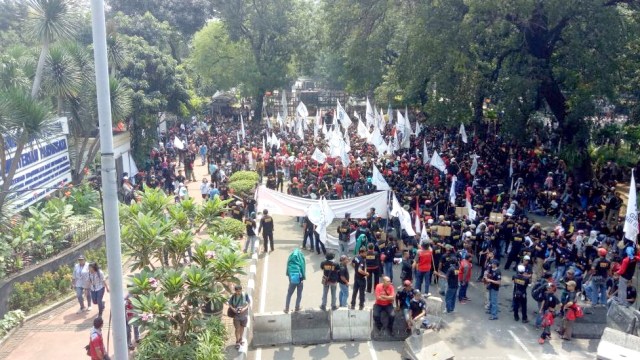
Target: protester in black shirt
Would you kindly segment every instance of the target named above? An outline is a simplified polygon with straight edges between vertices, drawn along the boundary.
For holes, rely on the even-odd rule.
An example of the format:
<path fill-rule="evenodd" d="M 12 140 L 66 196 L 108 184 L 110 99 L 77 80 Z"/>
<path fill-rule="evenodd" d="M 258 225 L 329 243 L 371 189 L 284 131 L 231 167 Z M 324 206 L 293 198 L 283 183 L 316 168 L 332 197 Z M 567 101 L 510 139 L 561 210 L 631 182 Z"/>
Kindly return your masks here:
<path fill-rule="evenodd" d="M 320 267 L 323 272 L 323 276 L 322 280 L 323 288 L 322 303 L 320 307 L 321 310 L 326 311 L 327 297 L 329 289 L 331 292 L 331 304 L 332 310 L 337 310 L 336 301 L 336 292 L 337 284 L 340 279 L 340 265 L 334 261 L 335 255 L 332 251 L 326 254 L 326 260 L 320 263 Z"/>
<path fill-rule="evenodd" d="M 340 258 L 339 280 L 338 282 L 340 290 L 339 295 L 339 307 L 347 307 L 348 296 L 349 292 L 349 274 L 348 265 L 350 261 L 349 257 L 343 254 Z"/>

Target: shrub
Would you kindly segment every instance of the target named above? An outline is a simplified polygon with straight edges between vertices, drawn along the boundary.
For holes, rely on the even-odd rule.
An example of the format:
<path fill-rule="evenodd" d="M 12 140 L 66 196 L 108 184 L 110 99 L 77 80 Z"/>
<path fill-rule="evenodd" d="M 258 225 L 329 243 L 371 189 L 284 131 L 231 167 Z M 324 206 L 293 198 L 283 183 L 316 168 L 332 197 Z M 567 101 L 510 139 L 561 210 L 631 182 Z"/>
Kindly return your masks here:
<path fill-rule="evenodd" d="M 248 196 L 252 195 L 256 186 L 257 181 L 249 180 L 239 180 L 232 182 L 228 185 L 229 189 L 233 190 L 233 192 L 239 196 Z"/>
<path fill-rule="evenodd" d="M 16 283 L 9 298 L 9 310 L 15 310 L 19 309 L 29 313 L 42 305 L 57 299 L 71 292 L 71 268 L 68 266 L 63 266 L 55 272 L 46 272 L 41 275 L 36 277 L 31 282 Z"/>
<path fill-rule="evenodd" d="M 229 182 L 233 182 L 241 180 L 250 180 L 254 182 L 255 184 L 259 179 L 259 175 L 257 172 L 253 171 L 238 171 L 234 173 L 229 177 Z"/>
<path fill-rule="evenodd" d="M 228 235 L 235 239 L 239 239 L 243 236 L 245 229 L 243 222 L 233 218 L 227 218 L 223 219 L 219 222 L 213 225 L 211 231 L 219 233 Z"/>
<path fill-rule="evenodd" d="M 14 328 L 21 324 L 25 317 L 25 313 L 21 310 L 14 310 L 6 313 L 2 320 L 0 320 L 0 338 L 6 335 L 10 331 Z"/>

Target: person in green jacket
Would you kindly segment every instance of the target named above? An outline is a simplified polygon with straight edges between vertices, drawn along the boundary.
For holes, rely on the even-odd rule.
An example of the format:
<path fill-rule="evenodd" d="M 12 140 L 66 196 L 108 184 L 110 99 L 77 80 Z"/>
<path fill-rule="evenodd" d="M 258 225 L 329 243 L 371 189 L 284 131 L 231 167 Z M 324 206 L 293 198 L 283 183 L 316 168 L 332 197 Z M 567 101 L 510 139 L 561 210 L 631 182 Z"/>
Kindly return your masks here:
<path fill-rule="evenodd" d="M 304 256 L 299 248 L 295 248 L 288 257 L 286 269 L 286 275 L 289 279 L 289 285 L 286 298 L 286 303 L 284 311 L 285 313 L 289 313 L 290 302 L 295 289 L 297 292 L 295 311 L 300 311 L 300 305 L 303 287 L 303 282 L 306 277 L 306 262 Z"/>
<path fill-rule="evenodd" d="M 362 247 L 366 248 L 367 242 L 367 238 L 366 234 L 360 234 L 356 240 L 354 251 L 354 255 L 358 255 L 360 248 Z"/>

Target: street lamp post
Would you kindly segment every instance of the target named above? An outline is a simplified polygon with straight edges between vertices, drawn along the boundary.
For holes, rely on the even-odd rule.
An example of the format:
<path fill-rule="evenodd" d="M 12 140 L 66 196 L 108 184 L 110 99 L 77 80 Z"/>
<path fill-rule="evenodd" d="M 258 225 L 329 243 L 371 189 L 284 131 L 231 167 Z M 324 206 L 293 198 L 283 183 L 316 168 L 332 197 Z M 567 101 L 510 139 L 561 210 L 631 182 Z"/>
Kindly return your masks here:
<path fill-rule="evenodd" d="M 115 360 L 128 360 L 128 351 L 126 337 L 126 330 L 122 266 L 121 255 L 120 230 L 119 226 L 115 158 L 114 156 L 110 96 L 106 38 L 106 30 L 103 0 L 91 0 L 92 26 L 98 109 L 100 136 L 101 160 L 101 172 L 103 192 L 103 211 L 105 230 L 107 254 L 110 275 L 109 279 L 110 283 L 111 316 L 113 320 L 112 332 L 114 340 Z"/>

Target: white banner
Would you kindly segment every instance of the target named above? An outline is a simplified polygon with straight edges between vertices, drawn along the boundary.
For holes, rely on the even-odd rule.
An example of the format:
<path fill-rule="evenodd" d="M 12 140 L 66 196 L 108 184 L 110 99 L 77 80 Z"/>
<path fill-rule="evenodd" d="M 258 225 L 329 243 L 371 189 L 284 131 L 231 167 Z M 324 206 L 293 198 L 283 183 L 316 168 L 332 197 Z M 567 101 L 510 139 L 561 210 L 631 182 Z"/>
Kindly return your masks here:
<path fill-rule="evenodd" d="M 445 173 L 446 175 L 446 165 L 443 160 L 438 153 L 434 149 L 434 153 L 431 159 L 430 164 L 432 166 Z"/>
<path fill-rule="evenodd" d="M 351 126 L 352 122 L 347 113 L 341 105 L 338 99 L 337 101 L 337 109 L 336 114 L 337 120 L 341 122 L 340 123 L 343 129 L 347 130 L 349 126 Z"/>
<path fill-rule="evenodd" d="M 327 156 L 321 151 L 316 147 L 313 154 L 311 158 L 321 164 L 324 164 L 326 160 Z"/>
<path fill-rule="evenodd" d="M 375 164 L 373 166 L 372 184 L 376 186 L 377 191 L 384 190 L 389 190 L 391 189 L 387 182 Z"/>
<path fill-rule="evenodd" d="M 272 214 L 294 216 L 305 216 L 309 207 L 318 201 L 285 194 L 267 188 L 262 184 L 258 189 L 256 196 L 259 211 L 266 209 Z M 373 194 L 342 200 L 327 200 L 328 205 L 338 218 L 342 218 L 346 212 L 351 213 L 351 218 L 366 218 L 368 212 L 371 207 L 376 208 L 376 214 L 384 218 L 388 218 L 388 213 L 387 200 L 388 192 L 382 191 Z"/>

